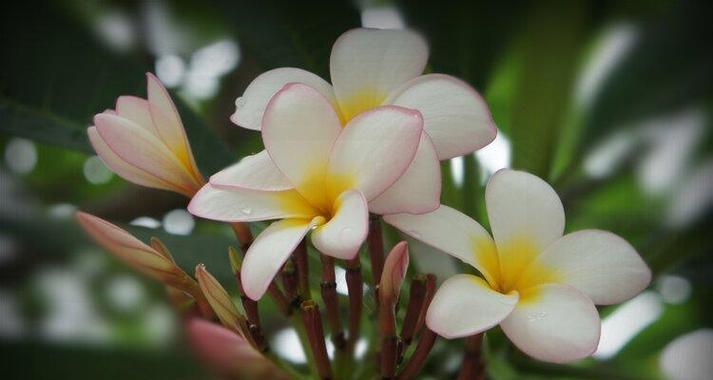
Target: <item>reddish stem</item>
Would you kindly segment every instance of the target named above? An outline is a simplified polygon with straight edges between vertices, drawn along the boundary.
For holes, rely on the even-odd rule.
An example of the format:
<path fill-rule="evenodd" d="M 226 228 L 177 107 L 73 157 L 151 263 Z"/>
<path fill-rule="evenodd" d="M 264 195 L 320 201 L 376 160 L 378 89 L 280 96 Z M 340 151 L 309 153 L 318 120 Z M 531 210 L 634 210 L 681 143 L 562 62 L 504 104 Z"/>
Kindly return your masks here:
<path fill-rule="evenodd" d="M 301 311 L 302 317 L 306 330 L 319 376 L 322 379 L 331 379 L 331 367 L 326 348 L 321 318 L 318 306 L 313 300 L 308 300 L 301 303 Z"/>
<path fill-rule="evenodd" d="M 396 379 L 403 380 L 411 379 L 418 375 L 423 367 L 430 352 L 435 342 L 437 335 L 429 329 L 426 329 L 421 335 L 415 350 L 407 364 L 405 365 L 403 370 Z"/>
<path fill-rule="evenodd" d="M 467 380 L 471 379 L 476 380 L 485 380 L 485 367 L 482 356 L 482 352 L 483 334 L 481 333 L 465 338 L 465 351 L 460 371 L 456 380 Z"/>
<path fill-rule="evenodd" d="M 381 225 L 379 217 L 373 214 L 369 221 L 368 246 L 370 257 L 372 270 L 373 284 L 376 287 L 380 282 L 383 270 L 384 260 L 383 238 Z"/>

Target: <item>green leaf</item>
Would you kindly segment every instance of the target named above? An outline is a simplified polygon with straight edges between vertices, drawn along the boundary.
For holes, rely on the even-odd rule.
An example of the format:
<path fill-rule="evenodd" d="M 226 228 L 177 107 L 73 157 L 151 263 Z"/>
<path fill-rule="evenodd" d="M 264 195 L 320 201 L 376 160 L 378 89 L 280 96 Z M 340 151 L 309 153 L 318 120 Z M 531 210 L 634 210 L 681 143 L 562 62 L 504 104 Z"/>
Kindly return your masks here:
<path fill-rule="evenodd" d="M 227 0 L 219 2 L 238 39 L 246 51 L 246 56 L 254 58 L 263 70 L 281 67 L 299 67 L 315 73 L 326 79 L 329 73 L 328 66 L 331 48 L 336 39 L 347 30 L 360 26 L 360 16 L 352 1 L 314 1 L 282 2 L 273 0 L 261 1 L 238 1 Z"/>

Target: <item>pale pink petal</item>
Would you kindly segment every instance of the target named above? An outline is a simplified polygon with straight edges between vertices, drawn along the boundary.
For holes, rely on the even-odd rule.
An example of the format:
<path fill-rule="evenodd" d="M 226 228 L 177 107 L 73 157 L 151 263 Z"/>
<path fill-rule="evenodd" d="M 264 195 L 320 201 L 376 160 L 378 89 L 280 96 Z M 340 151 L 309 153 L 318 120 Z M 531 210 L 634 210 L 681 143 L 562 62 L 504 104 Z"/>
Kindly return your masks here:
<path fill-rule="evenodd" d="M 500 249 L 516 242 L 528 242 L 536 253 L 540 253 L 550 244 L 562 236 L 565 223 L 564 209 L 559 197 L 549 184 L 536 176 L 522 171 L 504 169 L 495 173 L 490 179 L 486 187 L 485 199 L 492 232 L 497 245 Z"/>
<path fill-rule="evenodd" d="M 188 211 L 194 215 L 208 219 L 230 222 L 247 222 L 287 218 L 311 218 L 316 215 L 316 211 L 294 190 L 279 191 L 273 192 L 242 189 L 238 190 L 227 190 L 217 188 L 208 183 L 195 194 L 188 206 Z"/>
<path fill-rule="evenodd" d="M 106 144 L 97 131 L 95 126 L 88 128 L 87 133 L 91 144 L 97 154 L 107 166 L 110 169 L 118 175 L 126 180 L 142 186 L 175 191 L 184 191 L 179 185 L 169 183 L 126 162 L 113 152 L 110 147 Z"/>
<path fill-rule="evenodd" d="M 424 121 L 424 129 L 432 139 L 439 157 L 442 160 L 470 153 L 487 145 L 494 140 L 497 132 L 493 119 L 487 105 L 481 96 L 468 84 L 456 78 L 442 74 L 428 74 L 413 79 L 405 84 L 387 99 L 386 103 L 415 109 L 422 113 Z"/>
<path fill-rule="evenodd" d="M 267 107 L 263 121 L 262 136 L 265 147 L 276 166 L 280 169 L 300 193 L 313 204 L 321 204 L 325 202 L 323 188 L 324 175 L 330 151 L 341 130 L 339 119 L 333 107 L 327 99 L 314 89 L 304 84 L 293 83 L 287 85 L 273 96 Z"/>
<path fill-rule="evenodd" d="M 350 190 L 341 194 L 334 203 L 334 216 L 325 224 L 315 228 L 311 236 L 314 245 L 321 253 L 340 259 L 352 259 L 358 252 L 368 233 L 368 206 L 365 198 L 359 191 Z"/>
<path fill-rule="evenodd" d="M 622 238 L 610 232 L 597 230 L 584 230 L 568 234 L 551 244 L 538 258 L 538 263 L 530 267 L 529 272 L 542 265 L 552 269 L 555 274 L 557 281 L 573 286 L 588 296 L 596 304 L 608 305 L 622 302 L 631 298 L 638 294 L 647 287 L 651 279 L 651 271 L 632 246 Z"/>
<path fill-rule="evenodd" d="M 565 363 L 581 359 L 592 354 L 597 347 L 600 335 L 600 321 L 597 310 L 591 300 L 573 287 L 567 285 L 553 284 L 546 284 L 528 290 L 527 294 L 521 294 L 521 300 L 515 309 L 501 324 L 502 329 L 511 341 L 521 350 L 534 358 L 544 361 L 556 363 Z"/>
<path fill-rule="evenodd" d="M 268 71 L 255 78 L 245 90 L 242 96 L 236 99 L 236 111 L 230 118 L 232 122 L 247 129 L 260 130 L 264 113 L 268 103 L 272 97 L 277 92 L 288 83 L 302 83 L 311 87 L 328 99 L 332 104 L 336 104 L 331 85 L 318 76 L 302 69 L 286 67 L 288 68 L 279 68 Z"/>
<path fill-rule="evenodd" d="M 448 339 L 465 337 L 485 331 L 495 326 L 508 316 L 513 310 L 519 299 L 517 292 L 505 295 L 492 290 L 486 281 L 477 276 L 461 274 L 450 278 L 443 283 L 436 293 L 428 309 L 426 317 L 426 324 L 431 330 Z"/>
<path fill-rule="evenodd" d="M 265 149 L 259 153 L 242 158 L 239 162 L 228 167 L 210 177 L 209 181 L 214 187 L 226 189 L 242 189 L 272 191 L 279 191 L 291 189 L 293 186 L 280 170 L 275 165 Z"/>
<path fill-rule="evenodd" d="M 368 200 L 372 200 L 382 193 L 399 179 L 413 162 L 419 143 L 422 130 L 422 120 L 418 112 L 395 106 L 383 106 L 363 113 L 349 122 L 335 143 L 329 159 L 327 188 L 330 194 L 334 195 L 351 188 L 359 189 Z"/>
<path fill-rule="evenodd" d="M 441 181 L 440 163 L 436 154 L 433 144 L 427 134 L 423 133 L 414 160 L 403 175 L 388 189 L 369 203 L 370 211 L 377 214 L 388 214 L 408 212 L 414 214 L 418 214 L 433 211 L 440 205 Z"/>
<path fill-rule="evenodd" d="M 384 216 L 384 220 L 406 234 L 455 257 L 477 269 L 491 282 L 497 277 L 499 272 L 497 254 L 492 239 L 486 230 L 474 220 L 459 211 L 442 204 L 438 209 L 429 213 L 418 215 L 404 213 Z"/>
<path fill-rule="evenodd" d="M 394 300 L 398 299 L 409 265 L 409 254 L 408 245 L 405 241 L 401 241 L 393 247 L 386 258 L 383 268 L 383 272 L 378 290 L 380 298 L 388 297 Z"/>
<path fill-rule="evenodd" d="M 247 251 L 241 271 L 241 278 L 243 289 L 248 297 L 254 300 L 260 299 L 267 289 L 271 281 L 291 254 L 307 233 L 315 225 L 308 219 L 285 219 L 276 222 L 267 227 L 255 240 Z"/>
<path fill-rule="evenodd" d="M 334 44 L 330 59 L 330 72 L 335 94 L 342 112 L 343 119 L 347 121 L 362 111 L 381 105 L 391 92 L 407 81 L 421 74 L 426 64 L 428 56 L 428 47 L 422 37 L 413 31 L 399 30 L 353 29 L 341 35 Z"/>
<path fill-rule="evenodd" d="M 102 139 L 111 149 L 118 156 L 124 161 L 167 182 L 176 184 L 187 189 L 198 188 L 199 182 L 160 140 L 143 128 L 130 121 L 119 116 L 107 114 L 97 114 L 94 119 L 97 130 Z"/>
<path fill-rule="evenodd" d="M 121 96 L 117 99 L 116 106 L 116 114 L 131 121 L 140 126 L 146 129 L 158 137 L 158 132 L 155 128 L 151 115 L 148 101 L 134 96 Z"/>

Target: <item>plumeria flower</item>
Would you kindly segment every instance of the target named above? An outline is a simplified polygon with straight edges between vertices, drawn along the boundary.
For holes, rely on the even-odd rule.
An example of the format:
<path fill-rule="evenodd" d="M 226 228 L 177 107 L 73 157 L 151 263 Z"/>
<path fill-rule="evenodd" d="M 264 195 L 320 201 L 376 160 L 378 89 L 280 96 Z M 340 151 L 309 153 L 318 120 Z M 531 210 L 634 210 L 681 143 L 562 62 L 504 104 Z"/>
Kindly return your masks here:
<path fill-rule="evenodd" d="M 96 152 L 110 169 L 126 180 L 143 186 L 173 191 L 191 197 L 205 182 L 197 167 L 186 136 L 182 122 L 174 104 L 165 88 L 153 74 L 147 72 L 148 90 L 148 100 L 132 96 L 122 96 L 118 98 L 115 110 L 108 110 L 94 116 L 94 125 L 88 128 L 89 139 Z"/>
<path fill-rule="evenodd" d="M 266 151 L 259 154 L 270 158 L 242 160 L 238 165 L 216 175 L 194 197 L 187 208 L 195 215 L 210 219 L 231 222 L 247 222 L 280 219 L 262 232 L 251 245 L 243 263 L 241 279 L 245 293 L 252 299 L 260 298 L 277 272 L 307 233 L 312 230 L 311 239 L 315 247 L 325 254 L 341 259 L 354 258 L 368 232 L 368 216 L 370 205 L 405 172 L 413 160 L 422 137 L 422 119 L 419 112 L 397 106 L 383 106 L 363 113 L 349 121 L 346 128 L 342 128 L 339 116 L 326 97 L 307 85 L 294 83 L 287 85 L 273 96 L 264 115 L 262 133 Z M 278 171 L 284 176 L 259 175 Z"/>
<path fill-rule="evenodd" d="M 444 282 L 437 292 L 428 310 L 426 322 L 433 331 L 447 338 L 457 338 L 480 333 L 498 324 L 513 343 L 530 356 L 545 361 L 563 363 L 589 356 L 597 347 L 600 334 L 600 321 L 595 304 L 604 305 L 619 303 L 640 293 L 650 282 L 651 272 L 632 246 L 615 234 L 599 230 L 583 230 L 562 236 L 565 224 L 564 210 L 559 197 L 547 183 L 535 176 L 521 171 L 501 170 L 492 176 L 486 188 L 486 202 L 493 238 L 476 222 L 454 209 L 444 206 L 429 214 L 417 215 L 402 214 L 387 216 L 385 220 L 407 234 L 458 258 L 478 270 L 483 277 L 465 274 L 457 275 Z"/>
<path fill-rule="evenodd" d="M 234 123 L 245 128 L 259 130 L 264 127 L 264 114 L 271 97 L 287 83 L 297 82 L 309 85 L 323 95 L 337 112 L 342 126 L 346 126 L 356 115 L 383 105 L 395 105 L 417 110 L 423 115 L 425 136 L 412 166 L 386 194 L 385 198 L 399 200 L 399 209 L 384 201 L 371 211 L 378 213 L 392 213 L 399 212 L 422 213 L 436 209 L 441 189 L 434 179 L 440 177 L 440 167 L 434 157 L 442 160 L 470 153 L 487 145 L 495 139 L 496 129 L 488 108 L 480 95 L 468 84 L 456 78 L 441 74 L 421 75 L 428 60 L 428 46 L 420 35 L 412 31 L 398 30 L 354 29 L 343 34 L 334 44 L 330 60 L 331 85 L 317 75 L 297 68 L 280 68 L 269 71 L 256 78 L 236 101 L 236 111 L 231 118 Z M 252 158 L 255 166 L 268 166 L 266 154 Z"/>

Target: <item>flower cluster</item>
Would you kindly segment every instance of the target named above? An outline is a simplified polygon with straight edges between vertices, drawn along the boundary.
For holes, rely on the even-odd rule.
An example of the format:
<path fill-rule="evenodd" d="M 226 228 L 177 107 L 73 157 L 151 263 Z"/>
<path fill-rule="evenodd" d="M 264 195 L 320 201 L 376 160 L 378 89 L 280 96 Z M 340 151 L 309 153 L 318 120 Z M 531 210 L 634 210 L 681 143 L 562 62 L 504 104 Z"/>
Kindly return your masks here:
<path fill-rule="evenodd" d="M 485 195 L 492 236 L 472 218 L 441 204 L 440 160 L 471 153 L 491 143 L 497 132 L 486 103 L 470 85 L 445 74 L 423 74 L 429 52 L 423 37 L 411 31 L 358 29 L 344 33 L 333 46 L 330 61 L 331 84 L 316 75 L 297 68 L 277 68 L 258 76 L 238 99 L 231 120 L 239 126 L 260 132 L 265 149 L 209 177 L 207 184 L 197 168 L 179 116 L 167 92 L 153 75 L 148 75 L 148 100 L 120 96 L 115 109 L 98 114 L 87 133 L 96 151 L 112 170 L 133 183 L 182 193 L 191 199 L 187 209 L 198 217 L 230 223 L 238 233 L 244 256 L 231 248 L 230 261 L 236 275 L 242 310 L 236 307 L 229 294 L 201 264 L 195 271 L 197 282 L 176 265 L 165 246 L 155 239 L 149 247 L 118 227 L 84 213 L 77 214 L 81 225 L 103 246 L 139 270 L 167 285 L 173 298 L 198 306 L 186 323 L 188 334 L 201 357 L 225 376 L 268 374 L 273 378 L 302 375 L 268 350 L 258 310 L 259 300 L 268 293 L 286 315 L 296 316 L 313 373 L 322 378 L 347 378 L 360 330 L 364 302 L 360 250 L 367 240 L 380 338 L 371 344 L 378 353 L 378 370 L 382 378 L 412 378 L 419 373 L 437 335 L 450 338 L 474 337 L 480 345 L 482 333 L 498 324 L 520 350 L 537 359 L 560 363 L 589 356 L 598 345 L 600 324 L 595 304 L 616 304 L 634 296 L 648 285 L 652 274 L 631 245 L 612 233 L 591 229 L 563 235 L 565 225 L 563 205 L 554 190 L 544 181 L 528 173 L 505 169 L 491 176 Z M 434 275 L 412 275 L 407 299 L 400 299 L 409 264 L 408 246 L 401 241 L 384 260 L 380 218 L 402 232 L 457 258 L 479 273 L 457 275 L 444 281 L 436 292 Z M 332 362 L 327 355 L 322 315 L 310 289 L 308 257 L 314 252 L 322 261 L 321 295 L 331 338 L 337 351 Z M 344 263 L 349 290 L 347 335 L 342 331 L 341 310 L 335 288 L 335 260 Z M 245 224 L 273 220 L 253 241 Z M 419 341 L 409 359 L 404 362 L 407 345 Z M 400 302 L 406 306 L 404 318 L 396 318 Z M 200 319 L 219 320 L 225 329 Z M 243 372 L 235 360 L 246 361 Z"/>

